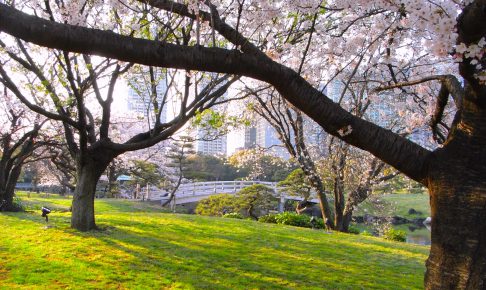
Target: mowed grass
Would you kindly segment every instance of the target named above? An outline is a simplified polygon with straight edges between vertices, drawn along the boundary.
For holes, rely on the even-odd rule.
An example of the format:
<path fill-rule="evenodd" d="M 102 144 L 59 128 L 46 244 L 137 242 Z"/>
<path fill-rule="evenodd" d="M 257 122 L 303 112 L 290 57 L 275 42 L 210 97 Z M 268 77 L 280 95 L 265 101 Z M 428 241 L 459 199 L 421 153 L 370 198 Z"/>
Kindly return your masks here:
<path fill-rule="evenodd" d="M 102 230 L 84 233 L 70 229 L 69 199 L 53 197 L 46 199 L 37 197 L 23 198 L 29 208 L 34 209 L 46 204 L 54 209 L 50 216 L 50 228 L 46 228 L 38 210 L 24 213 L 0 213 L 0 289 L 174 289 L 421 289 L 423 284 L 424 263 L 428 253 L 428 247 L 384 241 L 378 238 L 344 234 L 241 220 L 174 214 L 160 212 L 157 206 L 146 203 L 117 200 L 96 200 L 97 222 Z"/>
<path fill-rule="evenodd" d="M 382 199 L 388 203 L 390 208 L 390 215 L 394 216 L 393 215 L 407 218 L 408 219 L 421 218 L 425 218 L 430 216 L 430 211 L 429 194 L 387 194 L 376 197 L 379 199 Z M 358 209 L 355 213 L 355 215 L 363 215 L 367 213 L 374 215 L 381 215 L 375 212 L 375 210 L 368 200 L 360 204 Z M 411 215 L 407 212 L 412 208 L 417 211 L 422 214 L 415 214 Z"/>

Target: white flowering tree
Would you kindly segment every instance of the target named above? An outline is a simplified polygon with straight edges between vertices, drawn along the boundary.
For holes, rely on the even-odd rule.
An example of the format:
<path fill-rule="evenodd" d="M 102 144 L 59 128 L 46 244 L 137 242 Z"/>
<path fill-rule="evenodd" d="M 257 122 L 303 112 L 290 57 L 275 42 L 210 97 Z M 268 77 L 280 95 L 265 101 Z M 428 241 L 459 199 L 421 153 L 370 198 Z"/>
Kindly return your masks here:
<path fill-rule="evenodd" d="M 424 285 L 429 289 L 482 289 L 486 283 L 486 155 L 486 76 L 485 72 L 486 0 L 462 1 L 428 1 L 424 0 L 402 1 L 315 1 L 187 1 L 149 0 L 128 2 L 72 1 L 54 9 L 67 18 L 62 20 L 48 19 L 51 8 L 38 1 L 0 5 L 0 31 L 38 45 L 73 52 L 98 55 L 146 65 L 241 75 L 270 84 L 288 101 L 315 121 L 329 133 L 346 142 L 369 152 L 429 188 L 432 213 L 432 242 Z M 328 98 L 319 88 L 319 80 L 329 70 L 340 69 L 361 59 L 356 53 L 364 46 L 371 52 L 363 58 L 370 68 L 379 68 L 384 77 L 374 80 L 379 89 L 398 89 L 391 95 L 412 94 L 417 102 L 425 101 L 430 109 L 417 112 L 417 121 L 430 119 L 436 138 L 442 142 L 442 147 L 431 150 L 387 129 L 350 113 Z M 167 35 L 175 23 L 192 37 L 185 44 L 180 38 L 170 37 L 156 39 L 132 33 L 133 29 L 141 29 L 147 23 L 159 23 L 160 35 Z M 453 101 L 452 122 L 443 119 L 450 96 Z M 425 100 L 419 90 L 433 88 L 435 99 Z M 299 61 L 307 46 L 312 49 L 305 63 Z M 118 23 L 124 23 L 129 30 L 116 28 Z M 289 34 L 287 27 L 298 24 Z M 108 15 L 122 16 L 113 21 Z M 112 31 L 107 31 L 107 24 L 112 25 Z M 311 33 L 318 35 L 309 41 Z M 82 14 L 81 20 L 74 18 Z"/>
<path fill-rule="evenodd" d="M 155 68 L 149 66 L 144 69 L 140 69 L 132 63 L 122 63 L 114 59 L 92 57 L 86 54 L 71 53 L 64 50 L 40 50 L 17 38 L 1 39 L 0 44 L 2 51 L 0 65 L 0 82 L 19 100 L 32 111 L 62 124 L 65 142 L 76 169 L 76 187 L 73 195 L 71 227 L 84 231 L 96 228 L 94 205 L 96 186 L 101 176 L 114 159 L 124 153 L 150 147 L 170 137 L 197 113 L 218 104 L 218 100 L 237 79 L 228 75 L 213 74 L 200 91 L 190 92 L 191 80 L 199 78 L 198 74 L 185 73 L 182 93 L 171 95 L 170 87 L 178 77 L 176 73 L 167 74 L 165 79 L 159 78 Z M 142 71 L 147 73 L 149 94 L 147 100 L 151 105 L 151 122 L 146 122 L 144 117 L 124 115 L 124 125 L 136 123 L 120 135 L 118 130 L 120 119 L 112 109 L 116 103 L 116 85 L 122 76 L 127 75 L 133 68 L 135 77 Z M 97 22 L 86 15 L 75 13 L 66 14 L 66 9 L 52 9 L 47 2 L 45 8 L 46 16 L 52 21 L 57 20 L 61 21 L 67 17 L 76 24 L 79 19 Z M 176 37 L 186 44 L 190 38 L 183 30 L 173 36 L 153 34 L 152 28 L 139 32 L 143 35 L 160 40 L 166 37 Z M 172 101 L 177 108 L 172 118 L 165 120 L 161 117 L 163 110 Z M 159 81 L 167 81 L 165 96 L 160 99 L 157 92 Z M 116 28 L 125 29 L 122 23 L 115 23 Z M 131 27 L 126 29 L 134 33 Z M 136 126 L 141 123 L 146 125 Z"/>
<path fill-rule="evenodd" d="M 45 120 L 41 119 L 38 115 L 32 113 L 27 109 L 20 105 L 16 99 L 9 95 L 5 89 L 3 97 L 0 102 L 1 121 L 0 132 L 0 211 L 15 211 L 20 209 L 15 206 L 13 202 L 15 187 L 24 165 L 29 162 L 34 162 L 43 156 L 42 147 L 45 143 L 41 130 L 43 125 L 45 125 Z"/>

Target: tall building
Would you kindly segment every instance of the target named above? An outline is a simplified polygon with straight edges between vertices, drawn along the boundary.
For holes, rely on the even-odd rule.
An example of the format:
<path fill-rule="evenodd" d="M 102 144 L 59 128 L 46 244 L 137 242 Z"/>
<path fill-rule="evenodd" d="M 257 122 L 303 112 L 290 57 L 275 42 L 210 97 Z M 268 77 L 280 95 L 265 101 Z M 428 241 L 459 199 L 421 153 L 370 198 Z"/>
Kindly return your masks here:
<path fill-rule="evenodd" d="M 255 127 L 246 127 L 244 131 L 244 138 L 245 136 L 244 144 L 244 148 L 247 149 L 255 148 L 256 146 L 256 137 L 257 131 Z"/>
<path fill-rule="evenodd" d="M 194 139 L 194 148 L 197 153 L 208 155 L 216 155 L 225 156 L 227 152 L 227 135 L 225 134 L 221 135 L 216 132 L 209 130 L 205 128 L 195 128 L 191 134 Z"/>
<path fill-rule="evenodd" d="M 141 76 L 141 79 L 133 79 L 129 82 L 130 84 L 128 92 L 127 107 L 129 111 L 136 113 L 144 118 L 148 118 L 152 126 L 155 121 L 155 113 L 150 85 L 144 82 Z M 162 78 L 158 83 L 156 87 L 157 95 L 157 101 L 159 109 L 162 107 L 162 111 L 160 117 L 160 121 L 163 123 L 167 121 L 167 104 L 163 104 L 163 100 L 165 93 L 166 95 L 167 87 L 165 82 Z"/>
<path fill-rule="evenodd" d="M 275 155 L 288 160 L 290 156 L 286 148 L 284 148 L 282 142 L 279 140 L 278 135 L 274 128 L 264 119 L 260 118 L 257 122 L 255 126 L 255 142 L 258 147 L 271 149 Z"/>

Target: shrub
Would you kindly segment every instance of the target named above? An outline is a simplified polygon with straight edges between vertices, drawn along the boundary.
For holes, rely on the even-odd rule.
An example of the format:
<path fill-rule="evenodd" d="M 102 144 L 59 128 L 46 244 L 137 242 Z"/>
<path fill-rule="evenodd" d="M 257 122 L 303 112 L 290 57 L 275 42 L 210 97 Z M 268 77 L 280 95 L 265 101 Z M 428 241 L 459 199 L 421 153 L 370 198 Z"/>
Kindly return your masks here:
<path fill-rule="evenodd" d="M 238 207 L 248 216 L 256 220 L 258 216 L 271 210 L 275 208 L 278 203 L 278 199 L 274 195 L 274 190 L 266 186 L 260 184 L 256 184 L 244 188 L 237 193 Z"/>
<path fill-rule="evenodd" d="M 384 234 L 384 238 L 390 240 L 402 242 L 405 242 L 406 240 L 406 231 L 396 230 L 392 228 L 388 228 L 390 229 L 385 230 Z"/>
<path fill-rule="evenodd" d="M 315 218 L 311 223 L 311 217 L 307 215 L 298 215 L 297 213 L 289 212 L 284 212 L 277 214 L 269 214 L 262 216 L 257 220 L 260 222 L 281 224 L 294 226 L 311 228 L 322 229 L 324 228 L 324 222 L 322 218 Z"/>
<path fill-rule="evenodd" d="M 277 214 L 275 218 L 276 218 L 277 224 L 291 225 L 293 226 L 304 227 L 308 227 L 308 228 L 312 227 L 310 223 L 310 217 L 306 215 L 298 215 L 297 213 L 287 212 L 282 212 L 284 213 Z"/>
<path fill-rule="evenodd" d="M 269 214 L 259 217 L 258 221 L 261 222 L 268 223 L 272 223 L 276 224 L 277 223 L 276 216 L 275 214 Z"/>
<path fill-rule="evenodd" d="M 12 207 L 12 211 L 16 212 L 25 211 L 25 207 L 20 198 L 16 196 L 13 199 Z"/>
<path fill-rule="evenodd" d="M 348 233 L 353 234 L 360 234 L 360 230 L 356 227 L 350 225 L 348 228 Z"/>
<path fill-rule="evenodd" d="M 195 210 L 196 214 L 211 216 L 222 216 L 226 213 L 238 212 L 239 208 L 237 205 L 237 200 L 235 196 L 228 194 L 222 194 L 218 195 L 214 195 L 209 197 L 205 199 L 200 200 Z"/>
<path fill-rule="evenodd" d="M 232 212 L 234 213 L 228 213 L 223 215 L 224 218 L 242 219 L 244 219 L 243 215 L 239 214 L 241 213 L 236 213 Z"/>
<path fill-rule="evenodd" d="M 371 233 L 365 230 L 359 234 L 362 234 L 360 235 L 367 236 L 373 236 Z"/>

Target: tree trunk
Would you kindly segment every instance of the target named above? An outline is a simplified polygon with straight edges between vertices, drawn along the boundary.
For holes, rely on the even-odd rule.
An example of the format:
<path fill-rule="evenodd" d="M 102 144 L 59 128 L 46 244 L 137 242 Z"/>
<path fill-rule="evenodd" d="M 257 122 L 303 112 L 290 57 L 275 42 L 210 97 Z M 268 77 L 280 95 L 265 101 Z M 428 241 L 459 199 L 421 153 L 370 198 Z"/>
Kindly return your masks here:
<path fill-rule="evenodd" d="M 430 199 L 432 219 L 432 242 L 430 255 L 427 261 L 427 271 L 425 277 L 425 283 L 426 289 L 486 289 L 486 118 L 485 109 L 478 106 L 474 107 L 465 102 L 465 110 L 461 114 L 461 120 L 456 129 L 454 135 L 444 147 L 435 151 L 430 164 L 428 186 L 430 194 Z"/>
<path fill-rule="evenodd" d="M 77 184 L 73 196 L 72 208 L 71 227 L 81 231 L 87 231 L 96 229 L 94 210 L 94 201 L 97 182 L 105 170 L 109 163 L 114 157 L 110 157 L 105 151 L 103 154 L 91 154 L 85 157 L 83 162 L 78 161 L 77 170 Z"/>
<path fill-rule="evenodd" d="M 15 186 L 21 173 L 21 166 L 14 166 L 11 171 L 9 175 L 9 180 L 8 178 L 5 190 L 5 196 L 6 204 L 4 208 L 8 211 L 18 211 L 23 209 L 19 208 L 15 206 L 14 207 L 13 198 L 15 194 Z"/>
<path fill-rule="evenodd" d="M 335 211 L 334 212 L 335 220 L 334 222 L 335 230 L 340 231 L 344 231 L 343 226 L 343 222 L 344 214 L 343 216 L 344 206 L 344 182 L 340 176 L 337 177 L 335 177 L 334 186 L 334 207 Z"/>

